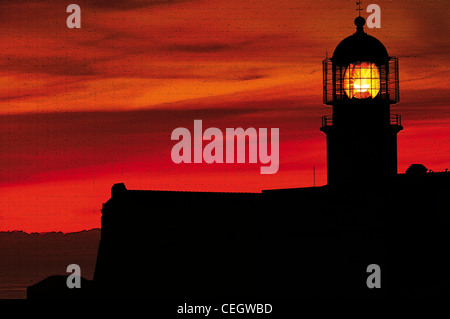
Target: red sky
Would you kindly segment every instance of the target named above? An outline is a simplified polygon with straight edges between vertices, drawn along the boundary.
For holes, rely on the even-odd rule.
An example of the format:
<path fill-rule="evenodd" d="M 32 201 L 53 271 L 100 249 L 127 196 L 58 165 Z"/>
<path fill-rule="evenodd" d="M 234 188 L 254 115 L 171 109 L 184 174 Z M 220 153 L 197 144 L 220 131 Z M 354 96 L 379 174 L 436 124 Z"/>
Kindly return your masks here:
<path fill-rule="evenodd" d="M 271 188 L 312 186 L 315 166 L 317 186 L 326 183 L 325 136 L 319 130 L 322 115 L 331 113 L 331 109 L 322 104 L 322 60 L 328 50 L 329 56 L 341 40 L 354 32 L 355 1 L 269 1 L 203 0 L 181 1 L 118 1 L 92 0 L 66 2 L 54 1 L 0 1 L 0 230 L 49 231 L 74 231 L 99 227 L 101 203 L 108 201 L 113 183 L 124 182 L 129 189 L 197 190 L 220 191 L 258 191 Z M 401 103 L 393 107 L 392 112 L 402 114 L 405 130 L 398 135 L 399 171 L 403 172 L 412 163 L 421 163 L 436 171 L 450 168 L 450 110 L 449 71 L 450 49 L 449 38 L 450 4 L 442 1 L 403 1 L 377 1 L 381 8 L 382 29 L 365 29 L 384 43 L 390 55 L 399 57 Z M 203 127 L 280 128 L 280 169 L 276 175 L 259 175 L 260 164 L 175 165 L 171 161 L 170 152 L 174 142 L 170 140 L 171 131 L 178 127 L 193 129 L 193 119 L 203 119 Z M 82 29 L 66 28 L 66 6 L 73 2 L 79 4 L 82 11 Z"/>

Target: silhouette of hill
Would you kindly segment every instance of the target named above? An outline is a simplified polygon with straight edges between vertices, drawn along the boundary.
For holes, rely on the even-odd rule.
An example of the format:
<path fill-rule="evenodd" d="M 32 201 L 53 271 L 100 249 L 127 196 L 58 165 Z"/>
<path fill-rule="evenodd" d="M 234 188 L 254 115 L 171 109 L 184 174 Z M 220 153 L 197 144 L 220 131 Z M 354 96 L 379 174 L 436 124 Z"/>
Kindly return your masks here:
<path fill-rule="evenodd" d="M 54 232 L 46 233 L 27 233 L 20 231 L 0 232 L 0 299 L 19 299 L 26 298 L 26 288 L 36 283 L 51 274 L 66 275 L 66 267 L 70 264 L 75 263 L 81 266 L 82 277 L 92 280 L 94 271 L 97 253 L 100 237 L 100 229 L 93 229 L 88 231 L 83 231 L 71 233 Z"/>

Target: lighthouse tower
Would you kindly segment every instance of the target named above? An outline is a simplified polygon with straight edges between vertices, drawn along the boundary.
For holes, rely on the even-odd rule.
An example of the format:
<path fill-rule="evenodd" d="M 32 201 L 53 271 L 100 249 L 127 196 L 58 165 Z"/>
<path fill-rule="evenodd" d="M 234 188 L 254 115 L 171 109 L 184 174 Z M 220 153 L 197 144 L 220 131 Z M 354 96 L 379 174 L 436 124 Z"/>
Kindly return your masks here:
<path fill-rule="evenodd" d="M 332 106 L 332 116 L 323 116 L 321 129 L 327 136 L 327 170 L 329 186 L 348 186 L 377 185 L 388 182 L 397 174 L 397 133 L 403 129 L 401 125 L 401 117 L 390 113 L 390 106 L 399 102 L 398 58 L 390 57 L 382 42 L 364 32 L 365 19 L 361 17 L 355 18 L 356 32 L 339 43 L 334 52 L 332 58 L 323 60 L 323 103 Z"/>

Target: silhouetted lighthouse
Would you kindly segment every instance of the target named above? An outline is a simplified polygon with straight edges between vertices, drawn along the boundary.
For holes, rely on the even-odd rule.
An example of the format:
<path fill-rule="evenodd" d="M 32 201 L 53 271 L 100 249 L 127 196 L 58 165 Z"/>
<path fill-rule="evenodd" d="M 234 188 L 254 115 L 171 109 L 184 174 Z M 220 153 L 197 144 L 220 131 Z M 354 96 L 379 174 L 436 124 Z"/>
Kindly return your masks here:
<path fill-rule="evenodd" d="M 321 129 L 327 136 L 327 156 L 328 186 L 353 185 L 381 183 L 388 181 L 397 174 L 397 134 L 402 128 L 400 115 L 390 115 L 390 105 L 399 102 L 398 59 L 394 57 L 390 57 L 385 47 L 380 41 L 364 32 L 365 19 L 361 17 L 355 18 L 356 32 L 339 43 L 332 57 L 323 61 L 323 95 L 324 103 L 333 107 L 333 116 L 323 116 Z"/>

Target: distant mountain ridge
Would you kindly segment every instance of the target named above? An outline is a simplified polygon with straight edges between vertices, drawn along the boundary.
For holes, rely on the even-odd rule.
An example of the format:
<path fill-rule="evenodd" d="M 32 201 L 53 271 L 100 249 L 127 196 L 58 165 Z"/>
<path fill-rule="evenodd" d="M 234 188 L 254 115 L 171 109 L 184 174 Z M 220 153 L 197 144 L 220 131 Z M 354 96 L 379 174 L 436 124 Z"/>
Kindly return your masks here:
<path fill-rule="evenodd" d="M 0 231 L 0 299 L 10 298 L 19 299 L 26 298 L 26 287 L 38 282 L 50 274 L 54 274 L 65 275 L 67 266 L 73 263 L 78 264 L 81 268 L 81 273 L 84 278 L 92 279 L 94 271 L 100 237 L 100 229 L 94 229 L 68 233 L 58 232 L 51 232 L 39 233 L 35 232 L 29 233 L 21 231 Z"/>
<path fill-rule="evenodd" d="M 68 235 L 75 234 L 91 232 L 95 231 L 99 231 L 102 229 L 98 228 L 94 228 L 87 230 L 83 230 L 72 232 L 53 231 L 47 232 L 28 232 L 21 230 L 16 230 L 0 231 L 0 234 L 16 234 L 35 235 L 40 235 L 59 234 Z"/>

